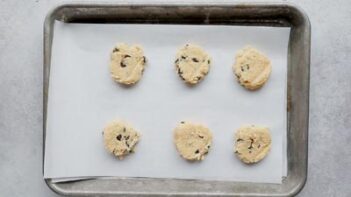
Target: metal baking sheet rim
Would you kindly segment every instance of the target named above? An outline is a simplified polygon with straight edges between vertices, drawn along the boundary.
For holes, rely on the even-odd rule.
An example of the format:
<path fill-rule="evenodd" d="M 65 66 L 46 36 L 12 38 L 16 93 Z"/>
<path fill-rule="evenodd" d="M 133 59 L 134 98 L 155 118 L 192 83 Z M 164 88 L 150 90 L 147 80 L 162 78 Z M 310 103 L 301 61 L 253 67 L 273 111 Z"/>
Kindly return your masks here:
<path fill-rule="evenodd" d="M 287 3 L 188 3 L 161 4 L 163 3 L 145 4 L 109 3 L 87 4 L 77 3 L 59 5 L 49 12 L 44 22 L 43 107 L 43 172 L 44 170 L 44 160 L 47 104 L 49 81 L 52 37 L 54 20 L 69 22 L 128 23 L 147 23 L 212 24 L 271 26 L 291 26 L 291 32 L 289 41 L 288 58 L 287 124 L 288 174 L 283 180 L 282 184 L 252 183 L 220 181 L 189 180 L 145 178 L 134 178 L 116 177 L 112 179 L 93 179 L 60 183 L 54 183 L 49 179 L 44 179 L 50 189 L 61 195 L 80 196 L 293 196 L 300 192 L 304 186 L 307 178 L 308 146 L 309 100 L 309 87 L 311 26 L 306 13 L 295 5 Z"/>

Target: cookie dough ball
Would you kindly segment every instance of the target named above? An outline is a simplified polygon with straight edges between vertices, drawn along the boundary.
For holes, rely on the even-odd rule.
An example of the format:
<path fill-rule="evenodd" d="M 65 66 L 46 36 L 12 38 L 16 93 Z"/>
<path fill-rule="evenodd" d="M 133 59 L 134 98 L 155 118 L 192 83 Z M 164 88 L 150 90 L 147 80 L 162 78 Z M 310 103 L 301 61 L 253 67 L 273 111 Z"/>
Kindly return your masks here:
<path fill-rule="evenodd" d="M 174 129 L 174 140 L 177 150 L 182 157 L 187 160 L 192 161 L 196 161 L 203 160 L 208 152 L 211 146 L 212 139 L 212 135 L 209 129 L 203 126 L 198 124 L 194 124 L 187 122 L 182 122 Z"/>
<path fill-rule="evenodd" d="M 113 50 L 111 56 L 110 68 L 111 74 L 113 79 L 119 83 L 123 84 L 128 85 L 134 84 L 139 81 L 142 76 L 144 69 L 146 61 L 143 50 L 140 46 L 135 45 L 129 46 L 123 43 L 117 45 Z"/>
<path fill-rule="evenodd" d="M 238 129 L 235 135 L 235 142 L 234 151 L 238 158 L 245 163 L 249 164 L 258 162 L 266 156 L 270 150 L 271 146 L 271 138 L 270 133 L 268 128 L 251 125 L 249 126 L 243 126 Z"/>
<path fill-rule="evenodd" d="M 233 66 L 233 70 L 236 76 L 239 83 L 244 87 L 250 90 L 255 90 L 263 86 L 268 79 L 270 75 L 271 71 L 271 64 L 269 59 L 264 55 L 256 49 L 252 47 L 246 47 L 237 53 L 235 60 L 235 64 Z"/>
<path fill-rule="evenodd" d="M 139 133 L 133 128 L 128 124 L 122 121 L 115 120 L 115 121 L 110 122 L 105 128 L 103 132 L 105 148 L 111 153 L 113 154 L 120 159 L 122 159 L 127 155 L 133 152 L 136 145 L 140 137 Z"/>
<path fill-rule="evenodd" d="M 211 60 L 209 55 L 202 49 L 198 46 L 190 44 L 187 44 L 182 48 L 178 51 L 175 62 L 176 70 L 181 79 L 185 81 L 187 83 L 192 85 L 196 84 L 200 81 L 206 76 L 209 71 Z"/>

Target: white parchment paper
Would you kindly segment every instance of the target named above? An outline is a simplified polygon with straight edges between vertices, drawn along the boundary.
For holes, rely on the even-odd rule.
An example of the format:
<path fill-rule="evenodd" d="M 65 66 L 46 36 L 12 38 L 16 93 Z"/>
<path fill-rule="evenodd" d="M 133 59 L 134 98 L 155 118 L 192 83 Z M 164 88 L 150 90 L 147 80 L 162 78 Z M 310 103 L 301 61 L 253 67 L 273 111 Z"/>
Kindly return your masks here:
<path fill-rule="evenodd" d="M 138 25 L 116 24 L 66 24 L 55 21 L 50 77 L 44 174 L 44 178 L 54 178 L 85 177 L 108 176 L 176 178 L 276 183 L 281 183 L 282 176 L 286 174 L 286 135 L 286 105 L 287 51 L 290 28 L 181 25 Z M 262 89 L 255 91 L 247 91 L 236 82 L 231 68 L 236 51 L 247 45 L 254 46 L 271 58 L 272 66 L 271 77 Z M 137 85 L 129 88 L 118 85 L 111 79 L 108 66 L 112 47 L 119 42 L 142 45 L 148 61 L 143 77 Z M 173 128 L 182 120 L 201 123 L 209 127 L 214 137 L 211 149 L 204 161 L 192 163 L 183 160 L 178 154 L 173 143 Z M 234 131 L 243 124 L 267 125 L 271 130 L 272 138 L 272 149 L 265 159 L 254 165 L 245 165 L 236 158 L 233 152 L 233 143 Z M 193 43 L 201 46 L 212 56 L 212 65 L 209 73 L 201 83 L 194 87 L 186 86 L 176 74 L 174 64 L 176 50 L 187 43 Z M 135 153 L 120 161 L 104 150 L 102 131 L 106 123 L 117 118 L 130 122 L 142 135 Z"/>

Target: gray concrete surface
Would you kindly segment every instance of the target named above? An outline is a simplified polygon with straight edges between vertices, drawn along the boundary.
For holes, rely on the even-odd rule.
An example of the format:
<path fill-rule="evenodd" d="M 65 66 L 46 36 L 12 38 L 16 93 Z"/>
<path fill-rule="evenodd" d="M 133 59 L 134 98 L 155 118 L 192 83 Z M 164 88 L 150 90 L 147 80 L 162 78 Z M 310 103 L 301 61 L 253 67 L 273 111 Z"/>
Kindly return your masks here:
<path fill-rule="evenodd" d="M 58 196 L 47 188 L 42 178 L 42 39 L 42 29 L 44 17 L 50 8 L 61 1 L 55 0 L 42 1 L 38 0 L 0 0 L 0 140 L 0 196 L 10 197 L 25 196 L 37 197 Z M 351 17 L 351 0 L 336 0 L 332 1 L 322 0 L 312 2 L 311 0 L 290 1 L 301 6 L 309 15 L 312 25 L 311 87 L 310 100 L 309 157 L 308 179 L 305 187 L 298 196 L 334 196 L 347 197 L 351 196 L 351 137 Z"/>

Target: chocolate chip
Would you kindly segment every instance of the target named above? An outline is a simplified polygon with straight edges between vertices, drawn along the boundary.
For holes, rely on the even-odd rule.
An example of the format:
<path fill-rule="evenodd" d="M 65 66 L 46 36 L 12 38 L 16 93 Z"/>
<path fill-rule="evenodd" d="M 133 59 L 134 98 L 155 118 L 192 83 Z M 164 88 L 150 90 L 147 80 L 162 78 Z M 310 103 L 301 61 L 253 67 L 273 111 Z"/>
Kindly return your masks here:
<path fill-rule="evenodd" d="M 122 135 L 120 134 L 115 138 L 119 141 L 121 141 Z"/>
<path fill-rule="evenodd" d="M 196 58 L 192 58 L 192 61 L 194 62 L 198 62 L 200 61 Z"/>
<path fill-rule="evenodd" d="M 262 145 L 258 144 L 257 148 L 260 148 L 261 146 Z"/>
<path fill-rule="evenodd" d="M 250 139 L 251 140 L 250 145 L 248 148 L 248 149 L 252 149 L 253 148 L 252 143 L 253 145 L 254 141 L 251 137 Z"/>
<path fill-rule="evenodd" d="M 186 56 L 181 56 L 182 59 L 186 59 Z"/>
<path fill-rule="evenodd" d="M 210 64 L 210 60 L 208 60 L 208 64 Z"/>
<path fill-rule="evenodd" d="M 176 59 L 175 61 L 176 65 L 179 61 L 179 59 Z"/>
<path fill-rule="evenodd" d="M 199 81 L 203 78 L 201 76 L 197 76 L 199 77 L 196 77 L 197 81 Z"/>
<path fill-rule="evenodd" d="M 208 149 L 212 146 L 208 145 L 208 147 L 207 145 Z"/>
<path fill-rule="evenodd" d="M 197 150 L 196 149 L 195 154 L 198 154 L 199 152 L 199 150 Z"/>
<path fill-rule="evenodd" d="M 147 57 L 143 56 L 143 61 L 144 65 L 146 62 L 146 58 Z"/>
<path fill-rule="evenodd" d="M 183 79 L 181 80 L 185 80 L 185 79 L 182 75 L 183 73 L 180 69 L 179 67 L 178 71 L 178 75 Z"/>
<path fill-rule="evenodd" d="M 243 139 L 239 138 L 235 141 L 240 142 L 238 141 L 243 141 Z"/>
<path fill-rule="evenodd" d="M 117 52 L 120 50 L 118 48 L 114 48 L 113 50 L 113 54 L 115 52 Z"/>
<path fill-rule="evenodd" d="M 181 120 L 181 124 L 184 124 L 186 122 L 182 121 Z"/>
<path fill-rule="evenodd" d="M 242 66 L 241 69 L 242 73 L 244 70 Z"/>
<path fill-rule="evenodd" d="M 131 136 L 125 136 L 125 138 L 127 141 L 130 137 Z"/>
<path fill-rule="evenodd" d="M 127 64 L 126 66 L 123 62 L 123 60 L 120 64 L 121 67 L 123 68 L 127 66 Z"/>
<path fill-rule="evenodd" d="M 129 146 L 129 144 L 127 140 L 125 143 L 128 148 Z"/>
<path fill-rule="evenodd" d="M 199 138 L 203 139 L 204 137 L 205 136 L 198 135 Z"/>
<path fill-rule="evenodd" d="M 183 73 L 180 69 L 179 67 L 177 71 L 179 75 L 183 74 Z"/>
<path fill-rule="evenodd" d="M 124 58 L 128 58 L 132 56 L 129 55 L 125 55 Z"/>

